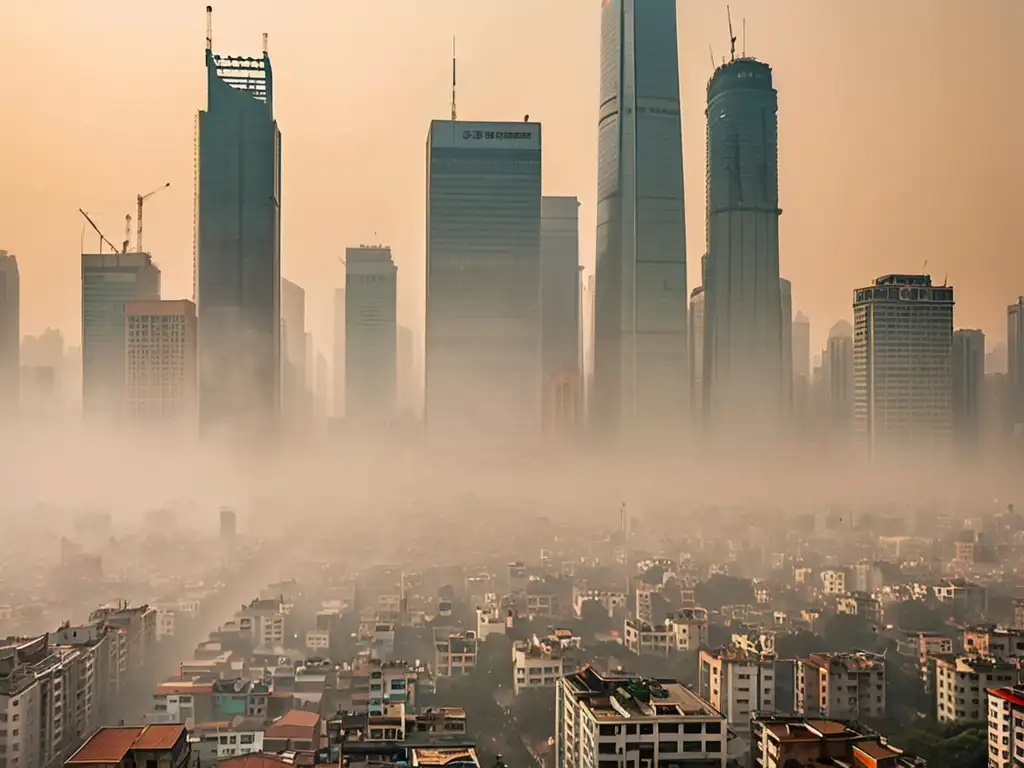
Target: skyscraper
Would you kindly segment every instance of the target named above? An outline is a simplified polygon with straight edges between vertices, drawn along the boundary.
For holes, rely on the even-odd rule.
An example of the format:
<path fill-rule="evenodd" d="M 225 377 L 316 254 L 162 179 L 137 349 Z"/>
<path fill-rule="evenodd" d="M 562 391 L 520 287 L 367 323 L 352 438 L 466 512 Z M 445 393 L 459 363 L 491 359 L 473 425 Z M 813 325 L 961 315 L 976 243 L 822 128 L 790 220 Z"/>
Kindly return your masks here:
<path fill-rule="evenodd" d="M 985 334 L 980 330 L 959 329 L 954 332 L 952 351 L 953 357 L 952 370 L 953 424 L 954 436 L 960 448 L 970 451 L 978 446 L 981 426 L 982 397 L 984 389 Z"/>
<path fill-rule="evenodd" d="M 1014 435 L 1022 429 L 1017 425 L 1024 425 L 1024 297 L 1019 297 L 1017 302 L 1008 306 L 1007 311 L 1007 367 L 1009 396 L 1009 419 Z"/>
<path fill-rule="evenodd" d="M 582 416 L 582 382 L 580 336 L 581 276 L 579 270 L 579 203 L 576 197 L 545 197 L 541 201 L 541 229 L 540 252 L 542 337 L 542 381 L 546 418 L 565 409 L 554 409 L 552 401 L 558 391 L 569 395 L 572 402 L 572 423 Z"/>
<path fill-rule="evenodd" d="M 206 52 L 208 109 L 199 112 L 197 127 L 196 265 L 198 306 L 202 319 L 199 328 L 200 381 L 200 415 L 203 428 L 242 428 L 268 426 L 275 420 L 280 406 L 280 279 L 281 136 L 273 114 L 273 81 L 270 57 L 265 50 L 260 57 L 236 57 L 214 54 L 209 31 Z"/>
<path fill-rule="evenodd" d="M 147 253 L 131 253 L 81 254 L 82 300 L 82 363 L 83 415 L 89 418 L 113 419 L 123 415 L 126 372 L 125 304 L 134 301 L 158 301 L 160 297 L 160 271 Z"/>
<path fill-rule="evenodd" d="M 705 314 L 705 300 L 703 286 L 698 286 L 691 291 L 689 309 L 689 345 L 690 387 L 691 407 L 695 424 L 703 425 L 704 410 L 703 405 L 704 336 Z"/>
<path fill-rule="evenodd" d="M 397 404 L 397 270 L 389 247 L 360 247 L 346 250 L 346 366 L 345 409 L 346 419 L 352 422 L 367 424 L 388 422 L 394 418 Z"/>
<path fill-rule="evenodd" d="M 889 451 L 942 452 L 950 446 L 953 424 L 952 361 L 954 299 L 952 286 L 933 286 L 929 275 L 887 275 L 877 279 L 873 285 L 854 291 L 854 421 L 856 433 L 866 444 L 873 459 Z"/>
<path fill-rule="evenodd" d="M 780 304 L 781 314 L 780 325 L 782 353 L 783 405 L 787 408 L 792 406 L 793 386 L 793 360 L 792 337 L 793 322 L 792 307 L 792 285 L 788 279 L 782 278 L 780 282 Z"/>
<path fill-rule="evenodd" d="M 839 321 L 830 329 L 826 350 L 822 359 L 827 368 L 825 374 L 828 386 L 828 400 L 831 425 L 838 434 L 847 434 L 852 424 L 854 394 L 854 346 L 853 329 L 847 321 Z"/>
<path fill-rule="evenodd" d="M 333 386 L 332 390 L 333 400 L 333 418 L 338 419 L 343 417 L 345 406 L 345 326 L 346 300 L 344 288 L 336 288 L 334 294 L 333 321 Z"/>
<path fill-rule="evenodd" d="M 748 57 L 731 59 L 716 70 L 707 86 L 707 142 L 706 201 L 707 259 L 705 268 L 706 316 L 706 407 L 715 435 L 742 434 L 746 440 L 753 433 L 770 434 L 778 428 L 789 392 L 788 379 L 793 369 L 784 363 L 788 319 L 783 334 L 782 290 L 779 275 L 778 97 L 772 82 L 772 70 L 767 64 Z"/>
<path fill-rule="evenodd" d="M 282 330 L 280 359 L 282 380 L 281 387 L 281 410 L 289 421 L 298 422 L 304 420 L 306 400 L 306 343 L 305 339 L 306 295 L 305 290 L 297 284 L 286 279 L 281 280 L 281 308 Z"/>
<path fill-rule="evenodd" d="M 15 255 L 0 249 L 0 415 L 10 415 L 18 410 L 20 383 L 20 273 Z"/>
<path fill-rule="evenodd" d="M 160 426 L 188 433 L 195 431 L 198 417 L 197 324 L 195 303 L 187 300 L 131 301 L 125 304 L 126 361 L 125 408 L 128 419 L 147 426 Z"/>
<path fill-rule="evenodd" d="M 808 380 L 810 376 L 810 321 L 803 313 L 798 311 L 792 323 L 792 369 L 794 376 L 794 380 L 799 379 Z"/>
<path fill-rule="evenodd" d="M 459 441 L 468 436 L 502 441 L 538 439 L 541 430 L 542 410 L 540 236 L 541 200 L 541 126 L 537 123 L 475 123 L 434 120 L 431 124 L 427 145 L 427 227 L 425 377 L 425 423 L 430 441 Z"/>
<path fill-rule="evenodd" d="M 605 0 L 602 10 L 600 98 L 599 117 L 595 349 L 592 421 L 607 437 L 634 435 L 642 439 L 657 433 L 672 440 L 685 430 L 688 412 L 686 247 L 683 187 L 681 122 L 675 0 Z"/>

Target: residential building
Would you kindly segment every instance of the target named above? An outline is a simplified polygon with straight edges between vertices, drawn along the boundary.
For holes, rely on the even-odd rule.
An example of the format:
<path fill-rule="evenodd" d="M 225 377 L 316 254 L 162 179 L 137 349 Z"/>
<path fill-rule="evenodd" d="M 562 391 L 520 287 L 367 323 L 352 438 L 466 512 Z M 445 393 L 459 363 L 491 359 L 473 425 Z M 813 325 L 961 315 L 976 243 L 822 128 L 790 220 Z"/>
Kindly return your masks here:
<path fill-rule="evenodd" d="M 515 696 L 525 689 L 554 687 L 559 679 L 569 672 L 575 669 L 580 649 L 580 638 L 573 636 L 570 630 L 556 630 L 550 636 L 539 638 L 535 635 L 526 640 L 514 642 L 512 651 L 513 673 L 513 688 Z"/>
<path fill-rule="evenodd" d="M 397 339 L 397 270 L 389 246 L 360 246 L 346 249 L 346 332 L 345 351 L 346 355 L 345 412 L 347 421 L 362 424 L 383 424 L 394 420 L 398 405 Z"/>
<path fill-rule="evenodd" d="M 87 417 L 109 420 L 119 418 L 123 412 L 126 377 L 126 349 L 127 345 L 125 305 L 134 301 L 159 301 L 161 273 L 148 254 L 144 253 L 81 254 L 83 412 Z"/>
<path fill-rule="evenodd" d="M 958 608 L 968 617 L 976 617 L 984 614 L 987 609 L 987 590 L 983 585 L 972 582 L 962 578 L 947 578 L 932 586 L 932 593 L 939 601 L 952 604 Z"/>
<path fill-rule="evenodd" d="M 987 689 L 988 715 L 988 768 L 1016 768 L 1024 763 L 1024 689 L 1019 686 L 1005 686 Z"/>
<path fill-rule="evenodd" d="M 434 662 L 434 674 L 438 677 L 450 677 L 468 674 L 476 665 L 478 650 L 478 641 L 475 631 L 457 631 L 452 628 L 435 627 L 433 631 L 435 647 Z"/>
<path fill-rule="evenodd" d="M 640 441 L 658 437 L 673 441 L 688 412 L 686 250 L 676 5 L 672 0 L 610 0 L 602 4 L 598 136 L 597 233 L 593 395 L 591 411 L 595 428 L 612 440 L 619 436 Z"/>
<path fill-rule="evenodd" d="M 985 367 L 985 334 L 980 330 L 957 329 L 953 335 L 953 383 L 952 387 L 953 405 L 953 424 L 954 436 L 959 446 L 968 451 L 978 448 L 981 426 L 982 399 L 984 387 Z"/>
<path fill-rule="evenodd" d="M 860 653 L 833 653 L 814 654 L 797 662 L 796 681 L 796 708 L 798 713 L 811 718 L 820 717 L 843 720 L 854 720 L 864 717 L 882 718 L 886 714 L 886 683 L 884 659 L 876 654 Z"/>
<path fill-rule="evenodd" d="M 776 715 L 766 715 L 755 718 L 751 724 L 752 737 L 751 765 L 761 768 L 786 768 L 790 766 L 833 765 L 854 768 L 924 768 L 925 762 L 890 744 L 888 739 L 874 732 L 847 722 Z"/>
<path fill-rule="evenodd" d="M 579 264 L 579 202 L 577 198 L 544 196 L 541 200 L 540 248 L 542 380 L 545 430 L 556 432 L 571 432 L 581 421 L 583 407 L 581 341 L 581 274 Z"/>
<path fill-rule="evenodd" d="M 823 570 L 820 575 L 822 583 L 822 592 L 826 595 L 841 595 L 846 593 L 846 575 L 845 571 L 837 570 Z"/>
<path fill-rule="evenodd" d="M 198 766 L 210 765 L 231 757 L 263 752 L 263 740 L 266 721 L 265 717 L 246 717 L 238 715 L 227 721 L 219 721 L 195 724 L 189 731 L 189 738 L 192 754 Z"/>
<path fill-rule="evenodd" d="M 775 711 L 777 707 L 776 692 L 776 668 L 774 656 L 746 651 L 728 645 L 719 648 L 701 650 L 699 660 L 699 695 L 727 718 L 729 729 L 737 735 L 739 741 L 735 746 L 730 744 L 730 753 L 739 758 L 739 752 L 746 753 L 750 747 L 750 727 L 751 715 Z"/>
<path fill-rule="evenodd" d="M 266 599 L 255 599 L 235 615 L 240 631 L 245 635 L 251 636 L 259 647 L 268 648 L 280 648 L 284 646 L 284 628 L 286 612 L 285 606 L 280 599 L 270 598 Z"/>
<path fill-rule="evenodd" d="M 589 665 L 560 679 L 556 686 L 555 747 L 557 765 L 566 768 L 599 768 L 601 759 L 633 761 L 638 765 L 675 765 L 726 766 L 728 729 L 725 716 L 692 691 L 673 679 L 651 679 L 625 673 L 602 674 Z"/>
<path fill-rule="evenodd" d="M 791 310 L 783 312 L 783 285 L 779 272 L 779 253 L 778 96 L 769 64 L 744 56 L 730 59 L 716 69 L 707 86 L 707 157 L 706 190 L 708 255 L 704 272 L 705 304 L 705 404 L 715 439 L 725 440 L 739 434 L 746 443 L 754 435 L 772 436 L 781 424 L 793 365 L 786 357 L 787 338 L 791 332 Z"/>
<path fill-rule="evenodd" d="M 321 742 L 320 726 L 321 718 L 317 712 L 298 709 L 291 709 L 267 725 L 264 731 L 264 750 L 271 753 L 282 752 L 287 750 L 315 752 L 320 748 Z"/>
<path fill-rule="evenodd" d="M 1005 661 L 989 656 L 974 655 L 960 656 L 944 656 L 934 655 L 935 672 L 936 717 L 939 722 L 945 724 L 986 721 L 988 717 L 987 691 L 991 688 L 1002 688 L 1016 685 L 1020 682 L 1019 669 L 1017 661 Z"/>
<path fill-rule="evenodd" d="M 147 426 L 167 426 L 192 431 L 198 424 L 197 320 L 195 303 L 185 300 L 156 301 L 126 302 L 124 312 L 125 316 L 126 352 L 125 407 L 128 419 Z"/>
<path fill-rule="evenodd" d="M 463 122 L 436 120 L 431 123 L 427 144 L 427 241 L 426 248 L 425 425 L 431 442 L 457 443 L 467 439 L 533 444 L 540 436 L 542 417 L 541 275 L 540 266 L 541 194 L 541 127 L 539 123 Z"/>
<path fill-rule="evenodd" d="M 157 610 L 147 604 L 131 607 L 125 601 L 115 605 L 101 606 L 91 613 L 89 619 L 91 623 L 100 622 L 107 627 L 117 630 L 125 635 L 126 643 L 120 663 L 122 667 L 132 671 L 144 668 L 155 658 L 157 642 Z"/>
<path fill-rule="evenodd" d="M 9 416 L 18 410 L 21 383 L 20 360 L 20 274 L 16 257 L 5 250 L 0 250 L 0 415 Z"/>
<path fill-rule="evenodd" d="M 925 456 L 942 456 L 951 444 L 953 428 L 952 354 L 953 336 L 953 287 L 933 285 L 930 275 L 885 275 L 871 285 L 854 291 L 854 424 L 856 434 L 873 458 L 912 449 Z"/>
<path fill-rule="evenodd" d="M 404 661 L 383 661 L 371 658 L 361 658 L 339 673 L 339 691 L 349 691 L 345 707 L 347 712 L 377 714 L 383 713 L 387 704 L 404 703 L 411 709 L 417 707 L 422 689 L 428 686 L 429 674 L 425 666 L 416 666 Z"/>
<path fill-rule="evenodd" d="M 836 603 L 836 609 L 837 613 L 860 616 L 869 622 L 876 623 L 881 620 L 881 607 L 880 602 L 869 594 L 861 592 L 854 592 L 849 594 L 838 597 Z"/>
<path fill-rule="evenodd" d="M 630 650 L 639 655 L 667 655 L 678 652 L 696 651 L 702 646 L 707 644 L 708 634 L 708 619 L 706 610 L 702 608 L 689 608 L 676 611 L 669 615 L 663 623 L 654 624 L 627 617 L 624 623 L 624 645 Z"/>
<path fill-rule="evenodd" d="M 969 654 L 974 653 L 1007 661 L 1019 658 L 1024 658 L 1024 628 L 1011 628 L 995 626 L 969 626 L 963 629 L 962 646 L 965 652 Z"/>
<path fill-rule="evenodd" d="M 104 727 L 92 734 L 78 750 L 63 763 L 65 767 L 83 766 L 111 768 L 134 768 L 138 766 L 159 766 L 163 768 L 184 768 L 191 765 L 191 750 L 185 726 L 181 724 L 154 725 L 139 726 Z"/>
<path fill-rule="evenodd" d="M 266 50 L 254 57 L 225 56 L 212 51 L 212 32 L 208 32 L 205 55 L 208 107 L 199 112 L 197 121 L 195 271 L 196 300 L 201 318 L 199 336 L 201 428 L 251 431 L 272 427 L 280 411 L 281 299 L 281 134 L 274 116 L 274 92 L 271 60 Z"/>

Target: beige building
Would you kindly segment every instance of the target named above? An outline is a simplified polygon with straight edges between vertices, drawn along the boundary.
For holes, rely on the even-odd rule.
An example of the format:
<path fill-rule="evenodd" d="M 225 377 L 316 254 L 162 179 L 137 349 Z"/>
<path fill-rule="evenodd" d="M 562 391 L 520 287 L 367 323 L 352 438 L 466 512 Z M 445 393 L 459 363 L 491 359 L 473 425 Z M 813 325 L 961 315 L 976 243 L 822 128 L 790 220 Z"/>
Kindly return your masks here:
<path fill-rule="evenodd" d="M 797 712 L 807 717 L 820 717 L 842 720 L 854 720 L 865 717 L 881 718 L 886 714 L 886 685 L 884 660 L 881 656 L 865 653 L 837 653 L 833 654 L 814 654 L 797 662 L 796 696 Z"/>
<path fill-rule="evenodd" d="M 988 768 L 1009 768 L 1024 764 L 1024 691 L 1019 687 L 990 688 L 987 692 L 988 710 Z"/>
<path fill-rule="evenodd" d="M 630 650 L 638 655 L 667 655 L 677 652 L 697 651 L 708 642 L 708 622 L 707 611 L 702 608 L 689 608 L 676 611 L 668 616 L 663 623 L 654 624 L 628 617 L 624 622 L 624 645 Z"/>
<path fill-rule="evenodd" d="M 528 688 L 553 688 L 563 675 L 575 669 L 580 647 L 580 638 L 573 635 L 570 630 L 557 629 L 550 636 L 539 638 L 535 635 L 530 639 L 514 643 L 512 652 L 514 691 L 515 695 Z"/>
<path fill-rule="evenodd" d="M 442 628 L 434 627 L 435 657 L 434 672 L 437 677 L 455 677 L 467 674 L 476 666 L 478 647 L 478 641 L 475 631 L 457 631 L 451 628 Z"/>
<path fill-rule="evenodd" d="M 922 764 L 916 759 L 890 744 L 887 739 L 874 732 L 856 730 L 852 724 L 828 720 L 780 716 L 766 716 L 752 721 L 754 764 L 761 768 L 786 768 L 790 766 L 849 766 L 853 768 L 914 768 Z"/>
<path fill-rule="evenodd" d="M 738 737 L 730 744 L 730 752 L 736 756 L 746 753 L 749 748 L 751 715 L 760 712 L 771 712 L 776 710 L 775 685 L 776 674 L 774 656 L 753 653 L 729 646 L 701 651 L 699 662 L 699 694 L 713 707 L 726 716 L 730 728 Z"/>
<path fill-rule="evenodd" d="M 128 417 L 134 421 L 151 424 L 155 423 L 191 429 L 197 424 L 198 412 L 197 367 L 197 317 L 195 304 L 187 300 L 129 301 L 125 306 L 126 362 L 125 367 L 125 406 Z"/>
<path fill-rule="evenodd" d="M 935 684 L 937 721 L 944 724 L 985 721 L 988 717 L 987 689 L 1000 688 L 1017 684 L 1019 675 L 1017 663 L 984 656 L 935 656 Z"/>

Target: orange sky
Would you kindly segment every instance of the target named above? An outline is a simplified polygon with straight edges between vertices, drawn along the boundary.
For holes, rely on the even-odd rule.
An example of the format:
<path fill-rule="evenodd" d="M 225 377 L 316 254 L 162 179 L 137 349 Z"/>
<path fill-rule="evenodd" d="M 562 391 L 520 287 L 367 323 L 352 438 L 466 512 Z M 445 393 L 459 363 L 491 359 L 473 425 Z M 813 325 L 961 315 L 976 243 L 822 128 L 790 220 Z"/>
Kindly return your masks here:
<path fill-rule="evenodd" d="M 1005 306 L 1024 290 L 1024 227 L 1018 219 L 1024 198 L 1024 90 L 1010 50 L 1024 29 L 1024 3 L 1019 0 L 732 0 L 733 20 L 747 19 L 747 52 L 772 63 L 780 95 L 781 273 L 793 281 L 794 307 L 810 315 L 815 350 L 835 320 L 850 316 L 851 290 L 885 272 L 927 270 L 956 286 L 957 326 L 983 328 L 994 342 L 1005 337 Z M 451 35 L 458 38 L 460 118 L 520 120 L 526 112 L 544 125 L 544 193 L 581 197 L 581 260 L 593 268 L 599 0 L 295 0 L 214 0 L 214 48 L 223 53 L 256 55 L 267 30 L 275 77 L 275 109 L 284 136 L 283 274 L 306 288 L 309 325 L 321 350 L 331 349 L 331 295 L 342 274 L 338 261 L 346 246 L 377 241 L 392 244 L 399 269 L 401 322 L 420 328 L 423 304 L 425 136 L 430 119 L 448 115 Z M 192 295 L 193 119 L 204 103 L 204 3 L 181 0 L 0 0 L 0 246 L 17 254 L 22 268 L 22 329 L 31 334 L 56 324 L 74 344 L 80 337 L 78 257 L 84 207 L 117 244 L 137 193 L 173 183 L 146 207 L 146 243 L 163 270 L 165 299 Z M 679 15 L 690 287 L 697 285 L 704 240 L 704 88 L 711 69 L 709 42 L 720 59 L 729 48 L 724 5 L 704 0 L 680 0 Z"/>

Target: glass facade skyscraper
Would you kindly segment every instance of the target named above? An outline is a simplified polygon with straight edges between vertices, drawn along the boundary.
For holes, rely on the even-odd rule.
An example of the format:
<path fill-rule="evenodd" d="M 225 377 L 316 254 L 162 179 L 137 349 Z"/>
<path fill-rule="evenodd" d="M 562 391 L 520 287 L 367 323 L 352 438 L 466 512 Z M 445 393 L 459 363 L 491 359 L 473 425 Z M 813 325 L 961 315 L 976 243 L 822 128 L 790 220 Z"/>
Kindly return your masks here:
<path fill-rule="evenodd" d="M 0 250 L 0 415 L 8 416 L 18 410 L 20 388 L 20 274 L 16 257 L 4 250 Z"/>
<path fill-rule="evenodd" d="M 681 124 L 675 0 L 605 0 L 602 11 L 601 69 L 600 85 L 594 375 L 591 415 L 595 427 L 608 435 L 635 433 L 650 437 L 654 430 L 667 429 L 671 436 L 686 428 L 688 407 L 687 294 Z"/>
<path fill-rule="evenodd" d="M 546 422 L 552 422 L 555 395 L 559 388 L 567 386 L 571 391 L 574 421 L 582 416 L 583 385 L 582 376 L 580 303 L 581 299 L 581 275 L 579 269 L 579 203 L 577 197 L 561 197 L 543 196 L 541 206 L 541 273 L 543 376 Z"/>
<path fill-rule="evenodd" d="M 200 382 L 200 419 L 202 428 L 254 426 L 274 421 L 280 408 L 280 281 L 281 136 L 273 115 L 273 79 L 269 56 L 264 52 L 261 57 L 228 57 L 206 50 L 208 85 L 208 107 L 198 115 L 196 186 L 196 294 L 201 321 L 199 327 Z"/>
<path fill-rule="evenodd" d="M 541 126 L 536 123 L 460 122 L 433 120 L 427 142 L 425 421 L 429 439 L 458 441 L 467 437 L 507 441 L 539 438 L 542 420 L 540 246 L 541 192 Z"/>
<path fill-rule="evenodd" d="M 346 250 L 346 333 L 345 352 L 346 356 L 345 411 L 347 421 L 364 424 L 387 423 L 395 417 L 397 404 L 397 271 L 390 248 L 363 246 Z"/>
<path fill-rule="evenodd" d="M 716 70 L 707 87 L 706 244 L 704 283 L 706 304 L 704 402 L 709 427 L 720 436 L 743 435 L 745 441 L 754 432 L 775 432 L 781 425 L 789 392 L 791 363 L 786 362 L 790 318 L 784 310 L 779 268 L 778 101 L 769 65 L 746 57 L 729 61 Z"/>

